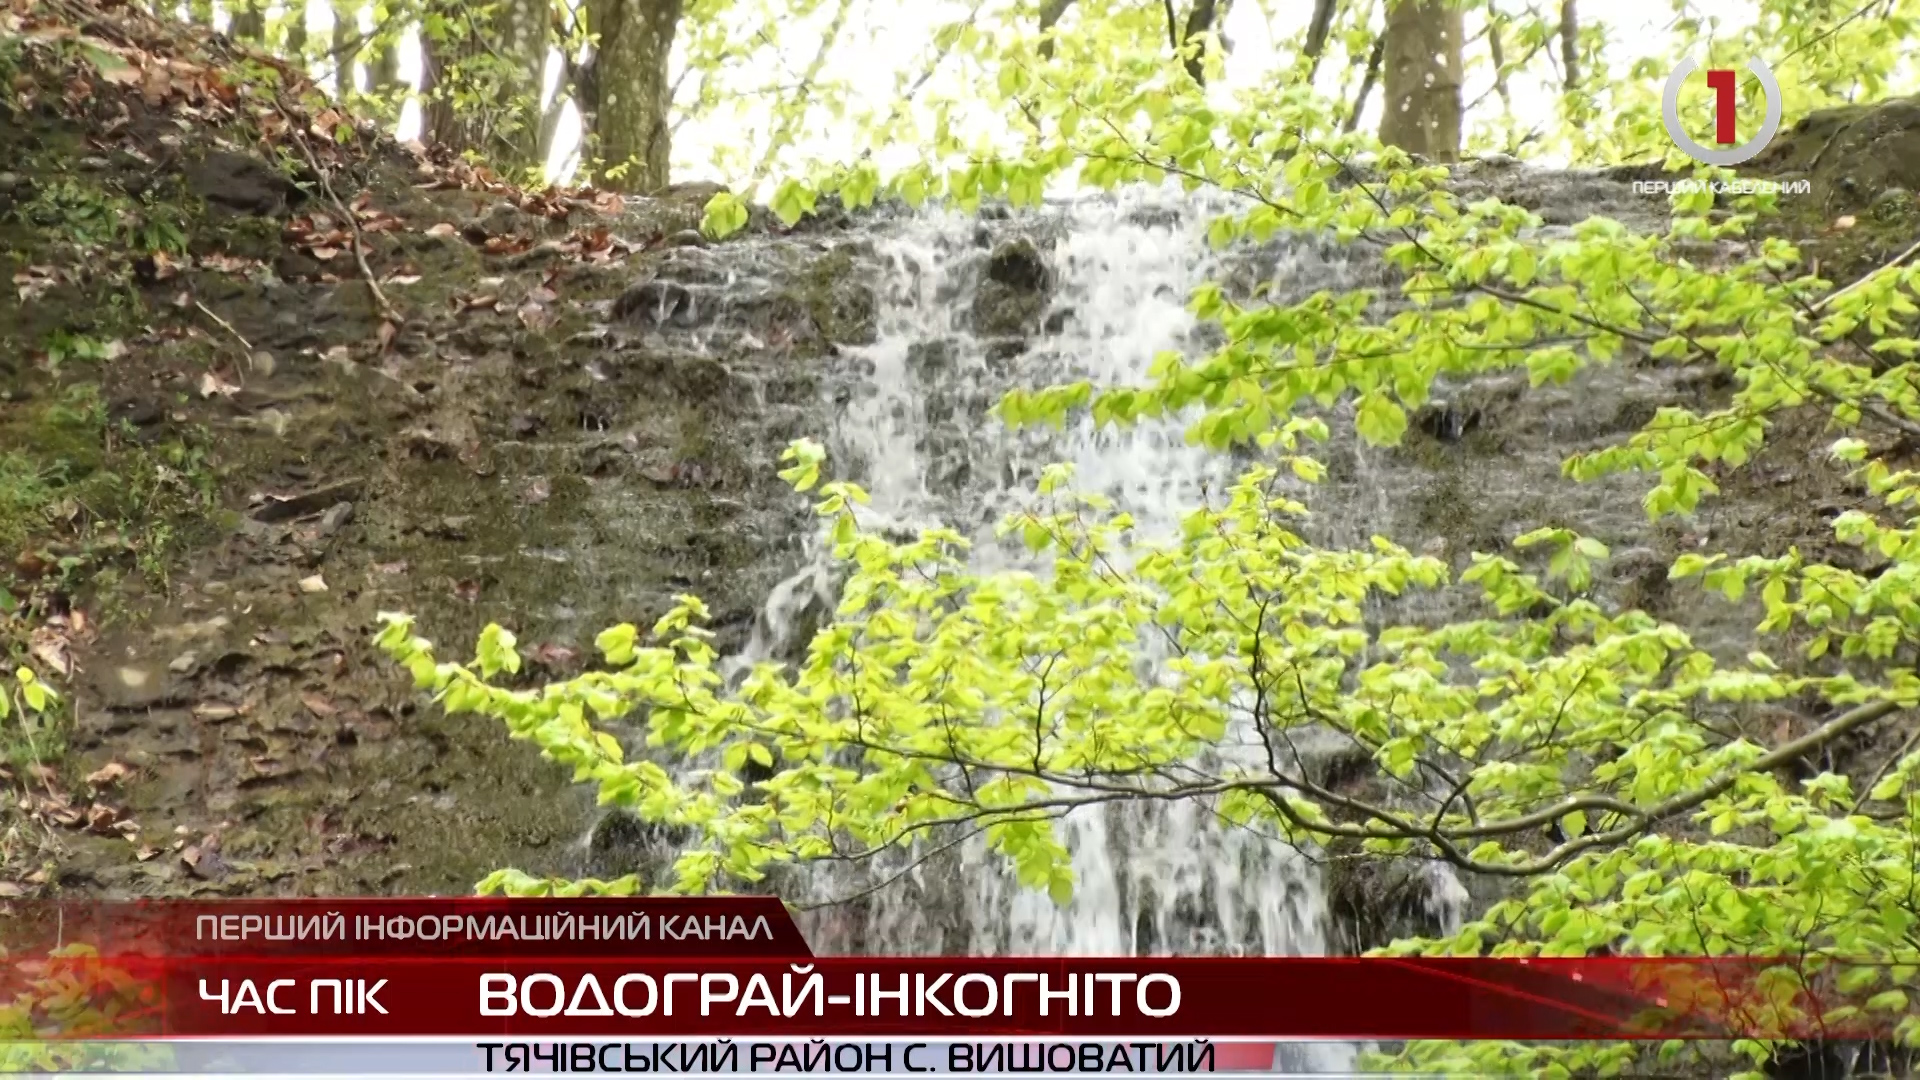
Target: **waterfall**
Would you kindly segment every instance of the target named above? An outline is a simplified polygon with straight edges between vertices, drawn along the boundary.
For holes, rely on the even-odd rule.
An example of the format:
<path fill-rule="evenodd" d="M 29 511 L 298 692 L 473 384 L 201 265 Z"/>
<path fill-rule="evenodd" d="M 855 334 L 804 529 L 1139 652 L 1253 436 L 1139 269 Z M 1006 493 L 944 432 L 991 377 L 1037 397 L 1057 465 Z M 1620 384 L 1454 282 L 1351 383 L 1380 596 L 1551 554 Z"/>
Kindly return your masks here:
<path fill-rule="evenodd" d="M 1104 493 L 1137 519 L 1141 535 L 1169 534 L 1208 491 L 1219 492 L 1238 470 L 1231 458 L 1187 445 L 1183 418 L 1097 432 L 1088 416 L 1070 417 L 1064 431 L 1008 431 L 989 411 L 1006 389 L 1087 379 L 1104 386 L 1141 382 L 1157 353 L 1172 349 L 1196 356 L 1212 344 L 1186 304 L 1193 288 L 1222 269 L 1204 236 L 1210 208 L 1187 197 L 1135 191 L 994 221 L 948 211 L 898 219 L 873 243 L 881 267 L 877 339 L 843 358 L 852 377 L 831 433 L 829 471 L 861 482 L 873 497 L 863 521 L 907 528 L 943 523 L 975 536 L 975 560 L 985 569 L 1028 557 L 993 538 L 992 526 L 1029 491 L 1042 466 L 1071 461 L 1079 489 Z M 1057 825 L 1074 858 L 1075 898 L 1063 907 L 1018 882 L 979 842 L 923 863 L 886 888 L 806 916 L 808 937 L 821 952 L 1113 955 L 1302 955 L 1328 952 L 1325 903 L 1314 863 L 1273 838 L 1221 825 L 1202 804 L 1083 808 Z M 832 584 L 815 541 L 815 560 L 774 590 L 741 666 L 800 644 L 808 610 L 830 609 Z M 907 868 L 905 857 L 886 868 L 810 872 L 807 886 L 817 899 L 862 892 L 874 877 Z M 1293 1064 L 1341 1065 L 1345 1050 L 1295 1047 Z M 1016 319 L 980 307 L 990 298 L 1028 307 Z M 1316 262 L 1310 288 L 1328 288 L 1328 264 Z M 1011 265 L 1032 254 L 1044 265 L 1046 282 L 1034 282 L 1035 266 Z M 1035 288 L 1031 297 L 997 279 Z"/>
<path fill-rule="evenodd" d="M 996 539 L 992 526 L 1022 502 L 1047 464 L 1072 463 L 1076 488 L 1108 496 L 1147 539 L 1169 536 L 1188 511 L 1224 489 L 1246 462 L 1186 444 L 1189 415 L 1099 431 L 1083 410 L 1059 429 L 1007 429 L 990 412 L 1006 390 L 1088 380 L 1096 386 L 1141 385 L 1156 355 L 1171 349 L 1194 359 L 1219 345 L 1218 328 L 1200 322 L 1186 307 L 1195 287 L 1212 279 L 1241 301 L 1291 304 L 1317 292 L 1371 288 L 1384 306 L 1395 302 L 1395 278 L 1373 252 L 1299 234 L 1215 252 L 1204 235 L 1212 217 L 1227 209 L 1219 196 L 1138 189 L 1015 213 L 932 211 L 891 216 L 853 238 L 877 303 L 874 340 L 842 351 L 831 375 L 830 473 L 862 483 L 873 500 L 860 514 L 865 527 L 906 531 L 940 523 L 971 536 L 976 570 L 1032 564 L 1023 547 Z M 1334 875 L 1276 838 L 1223 825 L 1199 803 L 1161 803 L 1083 808 L 1055 825 L 1071 853 L 1076 891 L 1066 906 L 1020 884 L 982 842 L 794 872 L 779 889 L 807 909 L 801 922 L 815 948 L 827 954 L 1316 955 L 1353 944 L 1328 914 Z M 1559 474 L 1565 452 L 1623 437 L 1674 392 L 1669 374 L 1616 364 L 1584 372 L 1576 385 L 1527 389 L 1524 374 L 1436 384 L 1433 403 L 1413 417 L 1415 453 L 1364 447 L 1353 435 L 1349 405 L 1330 409 L 1329 480 L 1302 497 L 1313 511 L 1303 530 L 1311 541 L 1333 547 L 1364 546 L 1377 533 L 1465 568 L 1470 551 L 1498 550 L 1526 529 L 1553 522 L 1618 544 L 1642 530 L 1637 488 L 1629 477 L 1572 487 Z M 814 536 L 806 564 L 772 590 L 734 674 L 763 659 L 794 659 L 838 597 L 823 538 Z M 1541 206 L 1549 234 L 1595 212 L 1651 228 L 1645 211 L 1590 175 L 1519 172 L 1494 179 Z M 1448 867 L 1409 867 L 1411 911 L 1385 912 L 1451 934 L 1474 901 Z M 1377 621 L 1431 623 L 1462 616 L 1477 603 L 1470 589 L 1450 589 L 1373 605 Z M 1285 1046 L 1276 1066 L 1339 1070 L 1352 1060 L 1350 1047 Z"/>

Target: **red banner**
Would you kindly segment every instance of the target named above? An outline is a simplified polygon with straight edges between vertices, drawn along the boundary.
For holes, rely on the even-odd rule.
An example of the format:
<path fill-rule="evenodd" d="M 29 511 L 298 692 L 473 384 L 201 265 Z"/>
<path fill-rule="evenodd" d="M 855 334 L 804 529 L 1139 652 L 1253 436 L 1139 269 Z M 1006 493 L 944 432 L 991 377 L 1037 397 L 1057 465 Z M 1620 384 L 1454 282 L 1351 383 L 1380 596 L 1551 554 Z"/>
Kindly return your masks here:
<path fill-rule="evenodd" d="M 53 1037 L 376 1036 L 692 1038 L 845 1036 L 1138 1038 L 1433 1039 L 1871 1038 L 1887 1034 L 1905 1011 L 1885 1007 L 1908 974 L 1891 968 L 1864 982 L 1860 965 L 1844 969 L 1852 993 L 1839 993 L 1840 964 L 1806 968 L 1803 960 L 1376 958 L 812 958 L 776 900 L 393 900 L 20 908 L 0 936 L 10 961 L 0 981 L 0 1006 L 25 996 L 62 1005 L 35 1025 Z"/>

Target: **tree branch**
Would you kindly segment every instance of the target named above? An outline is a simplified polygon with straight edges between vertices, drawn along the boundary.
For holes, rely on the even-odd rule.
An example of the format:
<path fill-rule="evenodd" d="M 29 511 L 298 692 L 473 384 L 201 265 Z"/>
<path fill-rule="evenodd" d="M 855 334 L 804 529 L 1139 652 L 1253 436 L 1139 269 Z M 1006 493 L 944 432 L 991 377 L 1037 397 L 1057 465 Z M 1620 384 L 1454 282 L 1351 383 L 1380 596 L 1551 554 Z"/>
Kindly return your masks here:
<path fill-rule="evenodd" d="M 1054 53 L 1054 42 L 1050 33 L 1071 6 L 1075 0 L 1045 0 L 1040 9 L 1038 21 L 1038 32 L 1044 37 L 1039 47 L 1039 55 L 1044 59 L 1051 59 Z"/>
<path fill-rule="evenodd" d="M 1367 99 L 1377 81 L 1384 55 L 1386 38 L 1384 33 L 1376 37 L 1367 62 L 1362 82 L 1356 93 L 1352 107 L 1342 124 L 1343 132 L 1351 133 L 1355 130 L 1365 107 Z"/>
<path fill-rule="evenodd" d="M 1572 92 L 1580 84 L 1580 63 L 1578 39 L 1578 19 L 1575 0 L 1562 0 L 1558 30 L 1560 38 L 1564 84 L 1565 91 Z"/>
<path fill-rule="evenodd" d="M 1310 62 L 1306 80 L 1311 83 L 1318 70 L 1337 10 L 1338 0 L 1316 0 L 1303 46 L 1303 54 Z"/>

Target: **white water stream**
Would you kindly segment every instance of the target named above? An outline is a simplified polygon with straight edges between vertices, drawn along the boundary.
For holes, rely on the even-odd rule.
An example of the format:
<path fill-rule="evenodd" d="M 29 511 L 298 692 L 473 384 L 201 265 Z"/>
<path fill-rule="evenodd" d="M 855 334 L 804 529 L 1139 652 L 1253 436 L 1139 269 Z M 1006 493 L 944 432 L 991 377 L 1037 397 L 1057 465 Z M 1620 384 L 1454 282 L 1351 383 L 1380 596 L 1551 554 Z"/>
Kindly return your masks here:
<path fill-rule="evenodd" d="M 829 472 L 859 479 L 872 495 L 870 516 L 908 527 L 942 521 L 975 535 L 977 561 L 1020 559 L 992 540 L 992 524 L 1027 493 L 1043 465 L 1072 461 L 1079 488 L 1104 492 L 1137 517 L 1143 535 L 1174 529 L 1181 515 L 1236 471 L 1228 458 L 1186 445 L 1180 421 L 1098 432 L 1085 415 L 1069 421 L 1064 432 L 1009 432 L 985 412 L 1007 388 L 1090 379 L 1097 385 L 1142 381 L 1155 355 L 1169 349 L 1194 354 L 1206 346 L 1186 300 L 1217 267 L 1205 241 L 1206 207 L 1146 193 L 1081 203 L 988 231 L 976 216 L 923 214 L 896 223 L 875 242 L 883 264 L 877 341 L 850 358 L 865 374 L 831 432 Z M 1221 826 L 1201 804 L 1181 803 L 1077 811 L 1058 826 L 1073 854 L 1076 895 L 1064 908 L 1016 883 L 1010 870 L 978 844 L 932 860 L 870 897 L 810 916 L 808 937 L 821 952 L 1118 955 L 1302 955 L 1328 951 L 1327 915 L 1317 868 L 1307 858 L 1268 837 Z M 1055 275 L 1043 332 L 1025 348 L 972 333 L 972 307 L 992 245 L 1016 234 L 1032 237 Z M 746 659 L 790 648 L 808 604 L 830 603 L 827 568 L 816 562 L 774 590 Z M 1340 1067 L 1349 1054 L 1340 1047 L 1290 1049 L 1294 1067 Z M 857 892 L 864 879 L 839 874 L 815 883 L 825 896 Z"/>

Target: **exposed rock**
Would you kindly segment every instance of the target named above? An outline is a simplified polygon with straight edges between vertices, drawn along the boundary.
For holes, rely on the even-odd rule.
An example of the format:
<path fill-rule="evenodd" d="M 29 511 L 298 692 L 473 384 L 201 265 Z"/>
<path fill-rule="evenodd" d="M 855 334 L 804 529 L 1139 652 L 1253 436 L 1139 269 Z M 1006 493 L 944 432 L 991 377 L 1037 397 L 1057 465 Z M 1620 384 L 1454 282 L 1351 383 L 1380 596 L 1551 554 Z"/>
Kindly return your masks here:
<path fill-rule="evenodd" d="M 1913 191 L 1903 187 L 1893 187 L 1882 192 L 1874 198 L 1871 209 L 1875 217 L 1885 221 L 1894 221 L 1914 216 L 1920 210 L 1920 206 Z"/>
<path fill-rule="evenodd" d="M 1444 934 L 1449 903 L 1459 903 L 1453 894 L 1460 888 L 1444 876 L 1444 870 L 1414 861 L 1366 855 L 1355 852 L 1336 852 L 1328 854 L 1322 874 L 1335 953 L 1354 956 L 1404 938 Z"/>
<path fill-rule="evenodd" d="M 268 215 L 283 211 L 301 201 L 303 194 L 293 182 L 256 157 L 216 149 L 185 165 L 184 174 L 188 189 L 207 203 L 244 214 Z"/>
<path fill-rule="evenodd" d="M 908 347 L 905 362 L 908 371 L 918 379 L 930 381 L 952 374 L 953 369 L 952 349 L 949 342 L 941 340 L 914 343 Z"/>
<path fill-rule="evenodd" d="M 649 823 L 626 811 L 612 810 L 601 817 L 593 827 L 588 842 L 588 872 L 609 877 L 638 873 L 647 881 L 667 868 L 689 838 L 686 831 Z"/>
<path fill-rule="evenodd" d="M 646 326 L 672 325 L 681 329 L 698 325 L 700 319 L 694 295 L 686 286 L 672 282 L 654 280 L 635 285 L 623 292 L 614 303 L 613 311 L 614 317 Z"/>
<path fill-rule="evenodd" d="M 1766 151 L 1744 168 L 1756 174 L 1775 177 L 1790 173 L 1803 174 L 1812 180 L 1812 195 L 1828 214 L 1866 208 L 1890 189 L 1920 190 L 1920 97 L 1902 97 L 1864 105 L 1853 105 L 1812 112 L 1772 142 Z"/>
<path fill-rule="evenodd" d="M 489 237 L 506 235 L 527 231 L 528 225 L 536 223 L 534 219 L 509 202 L 502 200 L 494 203 L 466 224 L 461 231 L 465 239 L 477 244 L 484 243 Z"/>
<path fill-rule="evenodd" d="M 332 506 L 359 496 L 364 486 L 361 480 L 355 479 L 331 484 L 321 488 L 290 496 L 266 496 L 264 500 L 250 515 L 254 520 L 265 523 L 283 522 L 322 512 Z"/>
<path fill-rule="evenodd" d="M 976 293 L 973 308 L 974 330 L 985 336 L 1027 336 L 1039 331 L 1041 317 L 1047 308 L 1054 277 L 1034 242 L 1025 236 L 1002 241 L 989 255 L 984 275 Z"/>
<path fill-rule="evenodd" d="M 1031 239 L 1020 237 L 1002 243 L 994 249 L 988 260 L 987 275 L 990 280 L 1023 292 L 1040 292 L 1050 287 L 1051 275 L 1045 261 Z"/>
<path fill-rule="evenodd" d="M 340 502 L 332 506 L 323 514 L 318 526 L 320 536 L 331 536 L 352 520 L 355 511 L 354 504 L 350 502 Z"/>

